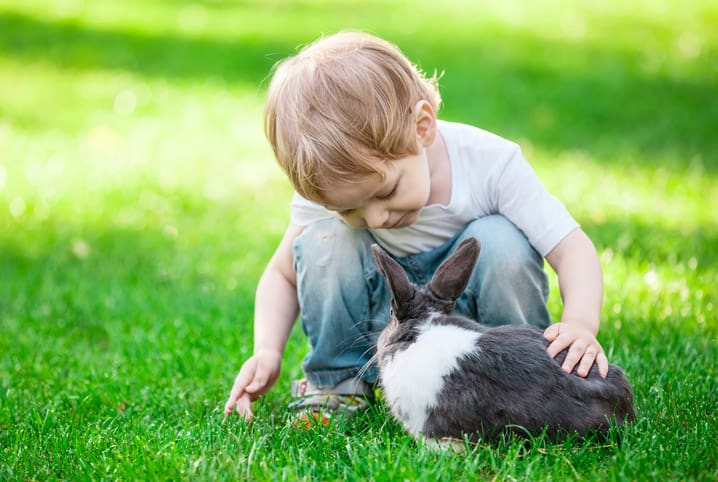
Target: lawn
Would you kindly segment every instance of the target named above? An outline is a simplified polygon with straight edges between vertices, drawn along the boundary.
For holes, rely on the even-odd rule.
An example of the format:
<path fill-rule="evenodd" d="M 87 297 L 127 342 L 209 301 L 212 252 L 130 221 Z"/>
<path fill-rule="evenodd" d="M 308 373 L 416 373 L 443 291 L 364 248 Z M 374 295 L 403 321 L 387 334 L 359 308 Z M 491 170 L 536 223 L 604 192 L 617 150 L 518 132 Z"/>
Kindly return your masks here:
<path fill-rule="evenodd" d="M 0 0 L 0 480 L 168 479 L 533 480 L 715 480 L 718 476 L 718 373 L 718 61 L 718 6 L 711 1 L 525 2 L 415 1 L 307 1 L 59 0 Z M 306 342 L 299 328 L 292 333 L 278 385 L 256 405 L 256 420 L 250 425 L 221 413 L 233 379 L 252 347 L 253 294 L 257 280 L 286 226 L 291 189 L 275 164 L 262 132 L 263 100 L 272 64 L 321 34 L 350 28 L 368 30 L 394 42 L 427 72 L 442 72 L 443 119 L 472 123 L 518 142 L 546 186 L 564 201 L 598 247 L 606 284 L 600 340 L 613 363 L 623 366 L 635 390 L 638 420 L 620 439 L 552 444 L 539 439 L 527 444 L 514 440 L 472 447 L 465 454 L 433 451 L 406 436 L 380 403 L 364 416 L 320 430 L 292 431 L 286 410 L 290 381 L 299 378 Z M 550 309 L 556 319 L 562 310 L 554 274 Z"/>

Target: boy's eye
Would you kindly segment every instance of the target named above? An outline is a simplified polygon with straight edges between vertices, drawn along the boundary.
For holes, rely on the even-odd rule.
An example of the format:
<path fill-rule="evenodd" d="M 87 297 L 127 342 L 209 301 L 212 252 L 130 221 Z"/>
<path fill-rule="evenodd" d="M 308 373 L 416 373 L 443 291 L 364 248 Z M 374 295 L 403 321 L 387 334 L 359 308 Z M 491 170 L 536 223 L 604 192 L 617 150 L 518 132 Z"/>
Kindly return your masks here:
<path fill-rule="evenodd" d="M 382 200 L 391 198 L 392 197 L 393 197 L 397 190 L 398 184 L 398 183 L 394 185 L 393 189 L 389 192 L 388 193 L 376 196 L 377 198 Z"/>

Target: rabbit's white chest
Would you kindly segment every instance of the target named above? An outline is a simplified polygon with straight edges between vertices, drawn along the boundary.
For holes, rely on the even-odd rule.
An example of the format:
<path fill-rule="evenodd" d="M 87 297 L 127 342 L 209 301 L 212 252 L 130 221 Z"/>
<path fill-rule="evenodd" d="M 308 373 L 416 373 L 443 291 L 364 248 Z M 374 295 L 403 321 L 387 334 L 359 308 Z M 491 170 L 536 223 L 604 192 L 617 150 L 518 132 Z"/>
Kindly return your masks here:
<path fill-rule="evenodd" d="M 429 321 L 414 343 L 405 350 L 397 353 L 384 367 L 381 374 L 385 395 L 395 415 L 403 421 L 408 431 L 416 436 L 423 430 L 428 412 L 436 403 L 444 382 L 444 377 L 457 368 L 459 359 L 478 348 L 476 344 L 481 334 L 451 325 L 432 325 Z"/>

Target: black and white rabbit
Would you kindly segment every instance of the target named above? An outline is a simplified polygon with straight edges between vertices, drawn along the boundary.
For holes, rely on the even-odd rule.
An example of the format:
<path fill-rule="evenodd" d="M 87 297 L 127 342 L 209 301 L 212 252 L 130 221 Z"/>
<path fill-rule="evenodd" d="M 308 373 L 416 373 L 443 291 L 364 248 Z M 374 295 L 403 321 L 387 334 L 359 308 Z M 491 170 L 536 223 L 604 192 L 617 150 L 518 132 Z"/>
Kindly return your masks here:
<path fill-rule="evenodd" d="M 479 255 L 480 245 L 476 238 L 468 238 L 443 262 L 427 286 L 418 287 L 410 282 L 401 266 L 376 245 L 372 246 L 374 257 L 391 290 L 393 315 L 378 339 L 377 354 L 380 382 L 387 402 L 394 416 L 416 437 L 439 438 L 461 438 L 464 433 L 472 440 L 493 438 L 508 431 L 521 435 L 546 433 L 552 440 L 572 431 L 582 435 L 593 432 L 606 432 L 612 419 L 619 423 L 634 421 L 633 392 L 621 369 L 611 364 L 606 380 L 601 377 L 595 364 L 586 378 L 564 372 L 560 365 L 566 355 L 566 349 L 553 360 L 547 352 L 548 343 L 540 329 L 531 325 L 488 327 L 468 318 L 451 314 L 455 301 L 465 290 Z"/>

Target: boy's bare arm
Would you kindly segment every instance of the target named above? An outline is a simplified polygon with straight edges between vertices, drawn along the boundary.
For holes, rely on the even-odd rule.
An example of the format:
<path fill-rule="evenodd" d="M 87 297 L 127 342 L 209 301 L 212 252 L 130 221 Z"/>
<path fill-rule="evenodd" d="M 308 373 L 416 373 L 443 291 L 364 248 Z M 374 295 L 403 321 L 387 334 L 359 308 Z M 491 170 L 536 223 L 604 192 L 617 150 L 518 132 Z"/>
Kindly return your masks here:
<path fill-rule="evenodd" d="M 586 376 L 595 360 L 602 376 L 606 377 L 608 369 L 608 361 L 602 348 L 596 338 L 599 328 L 603 293 L 602 272 L 599 259 L 592 242 L 582 230 L 577 228 L 564 238 L 546 257 L 558 276 L 560 290 L 564 308 L 560 322 L 549 327 L 545 332 L 545 336 L 551 343 L 548 350 L 552 357 L 568 347 L 569 351 L 564 361 L 563 369 L 569 373 L 578 364 L 577 373 L 581 376 Z"/>
<path fill-rule="evenodd" d="M 282 354 L 299 310 L 296 288 L 296 274 L 293 269 L 293 253 L 292 249 L 295 238 L 303 231 L 303 227 L 290 224 L 285 233 L 278 247 L 259 281 L 255 297 L 254 342 L 254 352 L 270 351 Z"/>
<path fill-rule="evenodd" d="M 254 353 L 242 366 L 236 378 L 228 400 L 225 406 L 225 413 L 230 414 L 235 410 L 247 420 L 252 418 L 251 402 L 269 390 L 279 377 L 282 356 L 290 333 L 299 310 L 296 289 L 296 276 L 293 270 L 293 255 L 292 248 L 294 240 L 303 231 L 302 227 L 290 224 L 273 256 L 264 271 L 257 286 L 255 301 L 254 336 Z"/>

